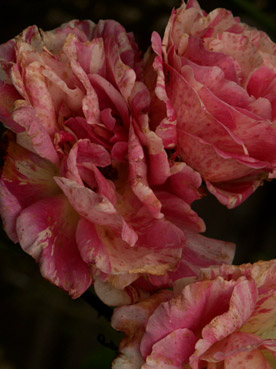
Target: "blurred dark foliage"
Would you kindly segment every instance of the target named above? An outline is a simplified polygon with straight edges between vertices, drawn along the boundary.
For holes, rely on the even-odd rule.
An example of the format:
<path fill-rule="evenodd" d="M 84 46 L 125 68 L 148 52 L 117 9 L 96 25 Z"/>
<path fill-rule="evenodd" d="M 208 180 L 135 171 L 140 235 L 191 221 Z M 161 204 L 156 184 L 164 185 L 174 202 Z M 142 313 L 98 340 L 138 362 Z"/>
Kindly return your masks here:
<path fill-rule="evenodd" d="M 0 244 L 0 369 L 108 369 L 121 336 L 111 329 L 107 320 L 89 305 L 91 298 L 72 300 L 64 293 L 42 279 L 37 266 L 31 258 L 22 251 L 18 245 L 12 244 L 2 231 Z M 35 24 L 46 30 L 52 29 L 71 19 L 90 19 L 96 22 L 100 19 L 116 19 L 129 31 L 133 31 L 140 48 L 145 51 L 150 44 L 150 37 L 153 29 L 162 34 L 172 8 L 180 5 L 181 1 L 171 0 L 123 0 L 119 1 L 93 0 L 11 0 L 1 2 L 0 15 L 0 43 L 7 41 L 29 25 Z M 275 242 L 276 238 L 276 195 L 276 182 L 270 182 L 261 187 L 239 208 L 228 211 L 210 195 L 197 202 L 193 208 L 205 219 L 207 227 L 206 236 L 234 242 L 238 245 L 235 263 L 252 262 L 261 259 L 276 258 Z M 272 39 L 276 40 L 276 13 L 274 0 L 257 0 L 253 1 L 237 0 L 201 0 L 201 7 L 208 12 L 217 7 L 224 7 L 231 10 L 245 22 L 269 33 Z"/>

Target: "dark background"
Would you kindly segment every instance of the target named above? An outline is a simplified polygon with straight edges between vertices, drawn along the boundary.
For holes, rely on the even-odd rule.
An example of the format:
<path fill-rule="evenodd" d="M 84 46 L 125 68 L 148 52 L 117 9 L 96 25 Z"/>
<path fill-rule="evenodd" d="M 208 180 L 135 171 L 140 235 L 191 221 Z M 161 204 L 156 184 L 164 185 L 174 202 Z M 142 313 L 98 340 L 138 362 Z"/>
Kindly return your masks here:
<path fill-rule="evenodd" d="M 118 344 L 120 335 L 109 327 L 109 323 L 82 298 L 73 301 L 64 293 L 42 279 L 35 262 L 16 245 L 12 244 L 2 231 L 0 235 L 0 369 L 108 369 L 115 352 L 101 342 Z M 150 43 L 150 35 L 154 29 L 162 33 L 172 8 L 179 5 L 181 1 L 167 0 L 111 1 L 103 0 L 46 0 L 41 1 L 31 0 L 9 0 L 0 4 L 0 43 L 7 41 L 29 25 L 35 24 L 47 31 L 73 18 L 82 19 L 88 18 L 96 22 L 100 19 L 112 18 L 123 24 L 128 31 L 133 31 L 140 48 L 145 51 Z M 227 210 L 210 195 L 196 203 L 194 208 L 203 218 L 207 225 L 206 236 L 231 241 L 237 243 L 236 263 L 276 258 L 275 242 L 276 238 L 276 218 L 275 214 L 276 202 L 276 182 L 270 182 L 261 187 L 241 206 L 232 210 Z M 217 7 L 229 8 L 245 22 L 268 32 L 272 38 L 276 41 L 276 14 L 274 1 L 257 0 L 248 2 L 241 0 L 224 1 L 210 0 L 201 0 L 201 7 L 208 12 Z"/>

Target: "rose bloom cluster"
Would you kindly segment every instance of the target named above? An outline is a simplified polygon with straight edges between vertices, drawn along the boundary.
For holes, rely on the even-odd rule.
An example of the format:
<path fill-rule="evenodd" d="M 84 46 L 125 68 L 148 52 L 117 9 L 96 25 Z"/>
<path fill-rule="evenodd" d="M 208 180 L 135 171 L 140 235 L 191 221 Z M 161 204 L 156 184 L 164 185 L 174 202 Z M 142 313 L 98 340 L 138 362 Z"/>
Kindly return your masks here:
<path fill-rule="evenodd" d="M 131 302 L 144 296 L 157 286 L 168 286 L 178 277 L 196 275 L 200 267 L 224 262 L 231 263 L 234 249 L 232 244 L 208 239 L 198 234 L 205 230 L 204 222 L 190 207 L 192 202 L 201 197 L 201 175 L 181 160 L 175 160 L 166 152 L 162 140 L 149 126 L 150 93 L 143 81 L 142 59 L 132 34 L 128 34 L 123 27 L 113 20 L 96 23 L 89 21 L 72 21 L 52 31 L 44 32 L 35 26 L 25 29 L 19 36 L 0 46 L 1 67 L 0 102 L 0 118 L 8 129 L 2 141 L 4 155 L 0 186 L 1 194 L 0 207 L 4 228 L 9 237 L 39 262 L 42 275 L 74 297 L 79 297 L 93 282 L 97 293 L 107 304 L 117 305 Z"/>
<path fill-rule="evenodd" d="M 0 212 L 4 229 L 11 240 L 17 243 L 39 263 L 42 276 L 77 298 L 93 284 L 97 294 L 104 303 L 117 307 L 112 318 L 112 326 L 126 334 L 120 345 L 118 357 L 113 361 L 113 369 L 248 369 L 270 369 L 276 367 L 276 311 L 275 307 L 276 273 L 275 261 L 231 267 L 234 254 L 234 244 L 211 239 L 200 234 L 205 231 L 205 223 L 191 207 L 204 193 L 202 179 L 210 192 L 223 204 L 230 208 L 238 206 L 265 180 L 276 177 L 276 46 L 265 33 L 250 28 L 225 9 L 216 9 L 207 15 L 195 0 L 190 0 L 172 12 L 162 39 L 155 31 L 152 36 L 152 44 L 143 59 L 132 34 L 115 21 L 72 21 L 46 33 L 35 26 L 29 27 L 15 38 L 0 46 L 0 119 L 6 128 L 1 144 L 3 154 L 0 182 Z"/>

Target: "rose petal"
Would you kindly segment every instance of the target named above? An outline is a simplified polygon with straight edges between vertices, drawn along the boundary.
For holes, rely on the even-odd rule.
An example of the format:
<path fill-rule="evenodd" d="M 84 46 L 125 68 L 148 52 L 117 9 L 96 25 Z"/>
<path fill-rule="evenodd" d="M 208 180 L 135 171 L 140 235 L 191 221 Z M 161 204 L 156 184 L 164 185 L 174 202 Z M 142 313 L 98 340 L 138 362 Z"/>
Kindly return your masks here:
<path fill-rule="evenodd" d="M 19 241 L 23 250 L 35 258 L 40 264 L 40 269 L 42 276 L 54 284 L 68 292 L 74 298 L 79 297 L 91 284 L 91 279 L 89 269 L 86 263 L 82 260 L 78 251 L 75 239 L 75 234 L 78 217 L 72 209 L 64 196 L 60 196 L 44 199 L 37 202 L 23 210 L 17 219 L 17 230 Z"/>

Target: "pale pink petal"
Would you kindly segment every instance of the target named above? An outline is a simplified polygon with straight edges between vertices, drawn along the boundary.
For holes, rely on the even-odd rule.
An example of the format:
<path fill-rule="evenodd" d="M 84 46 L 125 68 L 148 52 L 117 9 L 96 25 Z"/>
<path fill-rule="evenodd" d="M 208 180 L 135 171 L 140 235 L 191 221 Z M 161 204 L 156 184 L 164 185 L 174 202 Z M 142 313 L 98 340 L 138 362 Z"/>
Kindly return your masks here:
<path fill-rule="evenodd" d="M 74 298 L 79 297 L 90 285 L 92 281 L 90 275 L 89 268 L 85 262 L 81 259 L 75 240 L 75 234 L 78 217 L 69 204 L 66 198 L 62 195 L 41 200 L 28 207 L 22 211 L 17 220 L 17 230 L 19 241 L 23 250 L 34 257 L 40 264 L 40 269 L 42 276 L 69 293 Z"/>

